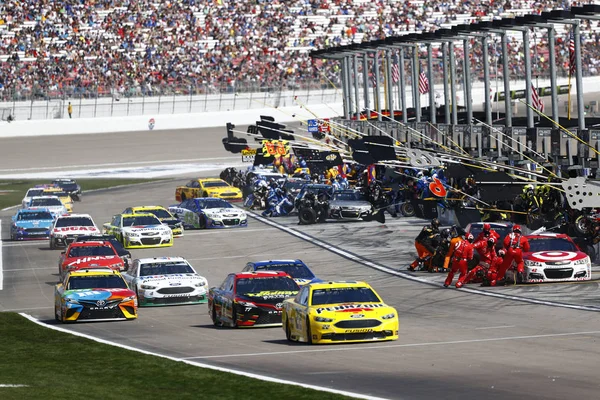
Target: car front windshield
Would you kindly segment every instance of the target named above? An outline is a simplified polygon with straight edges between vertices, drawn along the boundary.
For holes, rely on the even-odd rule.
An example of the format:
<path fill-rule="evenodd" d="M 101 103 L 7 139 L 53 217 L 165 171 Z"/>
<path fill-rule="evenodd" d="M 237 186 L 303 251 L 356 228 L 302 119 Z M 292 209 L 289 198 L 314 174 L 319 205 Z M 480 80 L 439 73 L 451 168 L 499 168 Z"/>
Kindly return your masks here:
<path fill-rule="evenodd" d="M 342 288 L 336 288 L 314 289 L 312 295 L 312 305 L 334 304 L 345 303 L 354 303 L 358 302 L 365 303 L 380 303 L 381 301 L 372 289 L 365 287 L 347 287 Z"/>
<path fill-rule="evenodd" d="M 47 212 L 28 212 L 24 213 L 20 213 L 17 220 L 22 221 L 43 220 L 49 220 L 53 219 L 51 214 Z"/>
<path fill-rule="evenodd" d="M 184 274 L 194 274 L 195 272 L 192 267 L 188 264 L 183 262 L 166 262 L 162 263 L 150 263 L 142 264 L 140 268 L 140 276 L 142 277 L 146 276 L 161 275 Z"/>
<path fill-rule="evenodd" d="M 499 234 L 502 239 L 512 231 L 512 227 L 509 225 L 507 226 L 503 225 L 499 225 L 497 226 L 492 224 L 491 229 L 495 231 Z M 483 224 L 473 224 L 469 229 L 469 233 L 473 234 L 474 237 L 476 237 L 482 232 L 483 228 Z"/>
<path fill-rule="evenodd" d="M 340 192 L 334 193 L 333 198 L 334 201 L 366 201 L 366 199 L 364 195 L 359 192 L 355 191 L 342 191 L 344 192 Z"/>
<path fill-rule="evenodd" d="M 123 219 L 123 226 L 125 227 L 138 226 L 155 225 L 159 225 L 162 223 L 155 216 L 151 216 L 143 216 L 127 217 Z"/>
<path fill-rule="evenodd" d="M 211 181 L 209 182 L 203 182 L 202 184 L 205 188 L 222 187 L 227 187 L 229 186 L 226 182 L 222 181 Z"/>
<path fill-rule="evenodd" d="M 68 257 L 79 257 L 102 256 L 115 256 L 117 255 L 112 247 L 104 245 L 96 246 L 88 245 L 90 246 L 77 246 L 73 247 L 69 250 Z"/>
<path fill-rule="evenodd" d="M 238 279 L 236 285 L 237 295 L 246 295 L 264 292 L 287 291 L 292 291 L 297 292 L 298 288 L 297 284 L 291 278 L 283 276 L 279 276 L 275 277 L 263 277 L 241 278 Z"/>
<path fill-rule="evenodd" d="M 204 200 L 200 200 L 199 199 L 198 204 L 201 209 L 227 208 L 233 208 L 233 206 L 227 202 L 221 199 L 206 199 Z"/>
<path fill-rule="evenodd" d="M 256 269 L 258 270 L 281 271 L 286 273 L 293 278 L 300 279 L 313 279 L 315 276 L 305 265 L 293 263 L 294 264 L 285 264 L 274 264 L 258 266 Z"/>
<path fill-rule="evenodd" d="M 42 195 L 47 195 L 56 196 L 60 198 L 65 197 L 69 197 L 69 194 L 63 191 L 46 191 L 48 192 L 43 192 Z"/>
<path fill-rule="evenodd" d="M 43 189 L 31 189 L 27 191 L 26 197 L 30 197 L 37 196 L 41 195 L 43 191 Z"/>
<path fill-rule="evenodd" d="M 94 226 L 94 225 L 93 221 L 89 218 L 85 217 L 69 217 L 65 218 L 59 218 L 56 222 L 56 227 L 82 226 Z"/>
<path fill-rule="evenodd" d="M 166 210 L 157 208 L 157 209 L 144 210 L 144 213 L 150 213 L 154 215 L 158 218 L 162 218 L 166 219 L 169 218 L 173 218 L 171 214 Z"/>
<path fill-rule="evenodd" d="M 37 199 L 32 200 L 30 205 L 34 207 L 42 207 L 47 206 L 51 207 L 56 206 L 61 206 L 64 204 L 57 198 L 41 198 Z"/>
<path fill-rule="evenodd" d="M 578 251 L 576 245 L 566 239 L 562 238 L 537 238 L 535 239 L 529 239 L 530 247 L 530 252 L 549 251 L 569 251 L 574 252 Z"/>
<path fill-rule="evenodd" d="M 67 290 L 88 289 L 126 289 L 128 288 L 126 283 L 122 277 L 114 275 L 92 275 L 90 276 L 74 276 L 70 278 L 67 284 Z"/>

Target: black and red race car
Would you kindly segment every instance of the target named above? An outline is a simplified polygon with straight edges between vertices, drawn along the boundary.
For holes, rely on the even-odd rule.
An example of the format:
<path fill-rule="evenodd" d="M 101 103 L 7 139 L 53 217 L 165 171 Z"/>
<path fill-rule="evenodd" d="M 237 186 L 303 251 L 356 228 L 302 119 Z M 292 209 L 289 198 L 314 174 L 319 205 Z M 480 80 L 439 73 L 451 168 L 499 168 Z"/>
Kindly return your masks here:
<path fill-rule="evenodd" d="M 243 272 L 229 274 L 220 286 L 211 288 L 208 295 L 208 311 L 215 326 L 247 327 L 282 326 L 282 308 L 284 299 L 293 297 L 299 292 L 299 286 L 288 274 L 278 271 L 261 271 L 257 272 Z"/>

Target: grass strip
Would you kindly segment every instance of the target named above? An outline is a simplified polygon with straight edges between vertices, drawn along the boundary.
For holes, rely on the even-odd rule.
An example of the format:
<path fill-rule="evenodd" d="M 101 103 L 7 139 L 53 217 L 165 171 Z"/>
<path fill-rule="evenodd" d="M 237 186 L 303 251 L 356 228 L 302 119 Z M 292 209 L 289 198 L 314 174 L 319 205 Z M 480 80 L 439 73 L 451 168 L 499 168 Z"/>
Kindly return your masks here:
<path fill-rule="evenodd" d="M 38 184 L 46 184 L 51 182 L 48 180 L 0 180 L 0 210 L 9 207 L 20 204 L 28 189 L 33 187 Z M 96 179 L 85 179 L 77 180 L 83 191 L 83 200 L 85 200 L 85 192 L 91 190 L 107 188 L 123 185 L 127 185 L 150 182 L 162 180 L 160 179 L 117 179 L 113 178 L 109 179 L 98 178 Z"/>
<path fill-rule="evenodd" d="M 137 400 L 142 399 L 251 399 L 256 400 L 287 399 L 350 399 L 345 396 L 290 385 L 278 384 L 193 366 L 183 363 L 103 344 L 87 339 L 48 329 L 33 323 L 15 313 L 0 313 L 0 352 L 2 359 L 0 366 L 0 398 L 6 400 L 67 398 L 106 399 L 112 398 Z M 1 387 L 1 385 L 27 385 L 22 387 Z M 135 322 L 115 322 L 135 324 Z"/>

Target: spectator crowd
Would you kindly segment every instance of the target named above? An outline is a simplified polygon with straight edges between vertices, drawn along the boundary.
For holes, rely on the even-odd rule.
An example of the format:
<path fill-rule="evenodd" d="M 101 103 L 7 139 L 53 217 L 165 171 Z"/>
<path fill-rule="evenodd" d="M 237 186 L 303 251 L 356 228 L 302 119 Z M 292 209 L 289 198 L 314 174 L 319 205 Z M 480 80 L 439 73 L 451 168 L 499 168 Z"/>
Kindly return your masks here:
<path fill-rule="evenodd" d="M 151 95 L 160 92 L 188 94 L 190 90 L 208 90 L 299 86 L 312 82 L 322 85 L 339 82 L 337 69 L 310 59 L 309 50 L 377 39 L 410 31 L 433 31 L 444 25 L 475 22 L 482 19 L 535 13 L 565 7 L 564 1 L 508 0 L 187 0 L 63 0 L 7 0 L 0 3 L 0 97 L 62 93 L 72 95 L 101 92 L 125 95 Z M 596 74 L 600 57 L 598 21 L 588 21 L 583 23 L 582 36 L 585 74 Z M 523 50 L 521 41 L 515 38 L 510 47 L 510 76 L 523 76 Z M 547 41 L 542 33 L 533 43 L 534 67 L 547 72 Z M 567 37 L 559 37 L 557 43 L 557 60 L 564 73 L 568 68 Z M 481 46 L 473 40 L 471 67 L 477 77 L 482 75 Z M 491 57 L 498 59 L 501 47 L 492 41 L 490 45 Z M 584 4 L 592 1 L 581 1 L 569 5 Z M 463 51 L 457 46 L 457 57 Z"/>

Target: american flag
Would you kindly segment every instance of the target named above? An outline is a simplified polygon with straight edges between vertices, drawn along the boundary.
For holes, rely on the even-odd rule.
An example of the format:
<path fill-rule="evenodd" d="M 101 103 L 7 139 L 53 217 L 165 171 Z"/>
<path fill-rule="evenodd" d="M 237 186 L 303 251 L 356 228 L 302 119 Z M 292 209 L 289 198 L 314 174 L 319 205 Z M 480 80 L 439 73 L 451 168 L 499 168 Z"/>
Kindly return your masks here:
<path fill-rule="evenodd" d="M 425 72 L 421 72 L 419 78 L 419 92 L 422 94 L 428 93 L 430 89 L 429 86 L 429 82 Z"/>
<path fill-rule="evenodd" d="M 544 104 L 538 93 L 538 92 L 534 85 L 532 84 L 531 88 L 532 92 L 532 104 L 533 108 L 534 108 L 540 112 L 544 113 Z"/>
<path fill-rule="evenodd" d="M 575 42 L 573 38 L 573 36 L 571 36 L 571 38 L 569 42 L 569 75 L 571 76 L 575 75 L 576 69 L 575 48 Z"/>
<path fill-rule="evenodd" d="M 392 66 L 392 81 L 393 83 L 397 83 L 399 81 L 400 77 L 400 72 L 399 67 L 397 63 L 393 63 Z"/>

